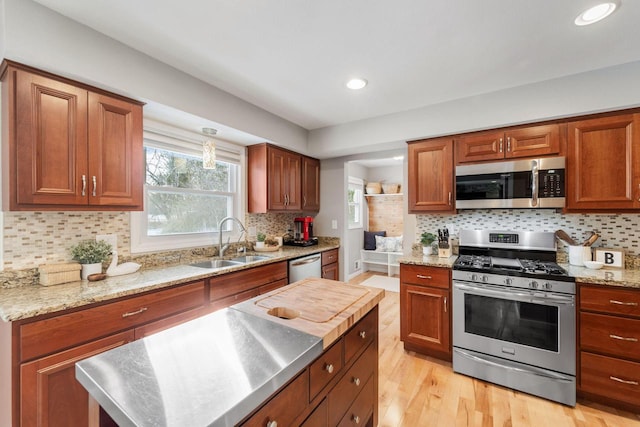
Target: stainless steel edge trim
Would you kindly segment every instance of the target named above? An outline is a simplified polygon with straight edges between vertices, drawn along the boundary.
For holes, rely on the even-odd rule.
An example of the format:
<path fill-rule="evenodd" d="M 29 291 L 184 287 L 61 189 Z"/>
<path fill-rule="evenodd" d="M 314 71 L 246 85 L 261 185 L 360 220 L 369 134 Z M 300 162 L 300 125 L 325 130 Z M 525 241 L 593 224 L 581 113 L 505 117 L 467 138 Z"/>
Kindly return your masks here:
<path fill-rule="evenodd" d="M 303 265 L 315 262 L 319 260 L 320 260 L 320 256 L 317 256 L 317 257 L 305 259 L 305 260 L 297 262 L 293 262 L 289 265 L 293 266 L 296 266 Z"/>
<path fill-rule="evenodd" d="M 512 161 L 491 162 L 479 164 L 465 165 L 460 165 L 456 166 L 456 176 L 461 176 L 483 174 L 527 171 L 531 170 L 532 161 L 536 161 L 538 165 L 538 170 L 561 169 L 565 169 L 566 161 L 565 157 L 560 156 L 558 157 L 548 157 L 536 159 L 531 159 Z"/>

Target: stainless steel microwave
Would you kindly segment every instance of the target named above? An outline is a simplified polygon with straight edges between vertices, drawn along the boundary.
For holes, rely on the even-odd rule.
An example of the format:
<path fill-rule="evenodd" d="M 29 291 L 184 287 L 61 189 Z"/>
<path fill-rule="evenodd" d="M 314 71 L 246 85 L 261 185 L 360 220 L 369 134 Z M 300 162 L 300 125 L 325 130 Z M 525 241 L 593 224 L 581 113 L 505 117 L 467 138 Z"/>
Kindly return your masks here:
<path fill-rule="evenodd" d="M 456 209 L 511 208 L 561 208 L 565 206 L 565 157 L 549 157 L 545 158 L 498 162 L 456 166 Z"/>

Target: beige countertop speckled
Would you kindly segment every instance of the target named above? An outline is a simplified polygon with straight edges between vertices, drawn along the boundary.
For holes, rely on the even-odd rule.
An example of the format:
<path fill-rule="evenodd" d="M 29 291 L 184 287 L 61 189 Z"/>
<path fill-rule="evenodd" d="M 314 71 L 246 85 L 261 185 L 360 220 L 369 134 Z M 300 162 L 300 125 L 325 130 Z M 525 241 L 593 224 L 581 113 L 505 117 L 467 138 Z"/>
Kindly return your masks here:
<path fill-rule="evenodd" d="M 604 269 L 596 270 L 565 264 L 559 264 L 567 271 L 569 275 L 576 278 L 576 283 L 582 283 L 606 285 L 640 289 L 640 270 L 618 269 Z M 398 259 L 398 262 L 402 264 L 421 265 L 435 267 L 444 267 L 451 268 L 458 256 L 452 256 L 448 258 L 440 258 L 436 256 L 421 256 L 404 256 Z"/>
<path fill-rule="evenodd" d="M 80 281 L 51 286 L 28 286 L 6 289 L 0 289 L 0 319 L 6 322 L 25 319 L 66 309 L 74 308 L 158 289 L 255 267 L 271 263 L 338 248 L 340 245 L 322 244 L 316 246 L 304 247 L 285 247 L 277 252 L 261 253 L 256 255 L 270 255 L 271 259 L 218 270 L 213 270 L 183 265 L 164 267 L 139 271 L 132 274 L 112 277 L 96 282 Z"/>

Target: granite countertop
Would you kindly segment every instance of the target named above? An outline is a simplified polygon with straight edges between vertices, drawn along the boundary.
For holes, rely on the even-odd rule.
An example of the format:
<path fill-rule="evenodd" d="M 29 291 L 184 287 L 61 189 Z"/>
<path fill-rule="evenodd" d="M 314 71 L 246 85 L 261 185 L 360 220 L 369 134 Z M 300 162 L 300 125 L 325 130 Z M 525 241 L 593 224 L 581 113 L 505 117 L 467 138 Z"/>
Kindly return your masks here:
<path fill-rule="evenodd" d="M 25 319 L 62 310 L 69 309 L 162 288 L 246 269 L 338 248 L 337 244 L 320 244 L 315 246 L 303 247 L 284 247 L 278 251 L 254 253 L 269 256 L 269 260 L 259 261 L 217 270 L 181 265 L 142 270 L 132 274 L 112 277 L 96 282 L 80 281 L 51 286 L 42 286 L 36 285 L 5 289 L 0 289 L 0 319 L 7 322 Z"/>
<path fill-rule="evenodd" d="M 150 336 L 76 363 L 76 378 L 120 426 L 218 426 L 235 425 L 320 355 L 325 348 L 375 307 L 384 296 L 384 290 L 322 279 L 309 278 Z M 274 304 L 300 308 L 300 316 L 287 320 L 267 314 L 270 298 Z"/>
<path fill-rule="evenodd" d="M 640 289 L 640 270 L 622 269 L 605 269 L 595 270 L 567 264 L 558 264 L 567 271 L 569 275 L 576 278 L 576 283 L 595 284 L 615 286 Z M 440 267 L 451 268 L 458 256 L 452 256 L 448 258 L 440 258 L 436 256 L 410 255 L 398 258 L 398 262 L 402 264 L 419 265 L 435 267 Z"/>

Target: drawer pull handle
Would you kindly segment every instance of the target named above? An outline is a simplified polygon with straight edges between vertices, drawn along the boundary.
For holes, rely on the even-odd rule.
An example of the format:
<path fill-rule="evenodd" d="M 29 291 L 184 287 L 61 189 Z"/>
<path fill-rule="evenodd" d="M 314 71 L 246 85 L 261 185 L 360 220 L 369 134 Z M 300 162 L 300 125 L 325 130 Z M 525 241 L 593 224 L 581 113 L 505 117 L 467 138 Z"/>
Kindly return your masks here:
<path fill-rule="evenodd" d="M 624 302 L 616 300 L 610 300 L 609 302 L 612 304 L 618 305 L 631 306 L 638 306 L 638 303 L 636 302 Z"/>
<path fill-rule="evenodd" d="M 122 314 L 122 318 L 124 318 L 140 314 L 148 310 L 148 308 L 146 307 L 144 307 L 132 312 L 127 312 Z"/>
<path fill-rule="evenodd" d="M 609 378 L 614 381 L 619 382 L 624 384 L 633 385 L 638 385 L 640 384 L 636 381 L 631 381 L 625 380 L 612 376 L 609 377 Z"/>
<path fill-rule="evenodd" d="M 419 274 L 417 274 L 416 277 L 420 279 L 432 279 L 432 276 L 427 276 Z"/>
<path fill-rule="evenodd" d="M 86 195 L 86 188 L 87 184 L 86 177 L 85 175 L 82 175 L 82 190 L 81 195 L 84 196 Z"/>
<path fill-rule="evenodd" d="M 96 189 L 97 185 L 96 176 L 92 176 L 92 180 L 93 186 L 92 196 L 95 197 L 96 195 Z"/>
<path fill-rule="evenodd" d="M 334 370 L 334 366 L 331 364 L 327 364 L 325 365 L 325 369 L 328 373 L 332 374 Z"/>
<path fill-rule="evenodd" d="M 354 414 L 352 417 L 352 421 L 356 424 L 359 424 L 360 423 L 360 419 L 359 416 L 358 416 Z"/>
<path fill-rule="evenodd" d="M 352 381 L 356 386 L 359 386 L 360 384 L 360 379 L 356 377 L 354 377 Z"/>
<path fill-rule="evenodd" d="M 367 338 L 366 337 L 366 331 L 361 331 L 360 333 L 359 331 L 359 336 L 363 339 Z"/>
<path fill-rule="evenodd" d="M 268 421 L 266 425 L 266 427 L 277 427 L 278 424 L 277 423 L 275 420 L 271 420 L 273 421 Z"/>
<path fill-rule="evenodd" d="M 633 337 L 624 337 L 612 334 L 610 334 L 609 337 L 613 339 L 625 341 L 636 342 L 638 342 L 638 339 Z"/>

